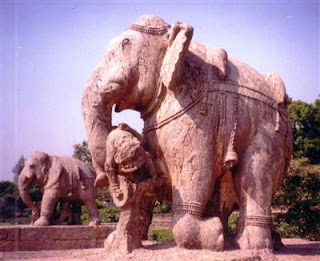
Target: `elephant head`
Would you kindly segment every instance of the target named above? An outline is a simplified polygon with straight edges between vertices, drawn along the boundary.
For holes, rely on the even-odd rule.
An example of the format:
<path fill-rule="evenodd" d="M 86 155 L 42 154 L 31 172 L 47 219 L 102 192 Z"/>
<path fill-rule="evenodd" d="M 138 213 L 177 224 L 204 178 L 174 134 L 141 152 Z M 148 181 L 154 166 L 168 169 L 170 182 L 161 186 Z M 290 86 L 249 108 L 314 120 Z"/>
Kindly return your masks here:
<path fill-rule="evenodd" d="M 142 135 L 141 135 L 124 123 L 120 123 L 118 127 L 112 130 L 108 136 L 106 142 L 106 160 L 104 168 L 106 172 L 110 186 L 110 190 L 114 203 L 119 207 L 125 206 L 133 192 L 132 183 L 138 183 L 148 179 L 155 175 L 149 153 L 143 148 L 144 140 Z M 96 184 L 99 184 L 98 180 L 96 180 Z"/>
<path fill-rule="evenodd" d="M 141 112 L 142 118 L 154 110 L 157 103 L 156 100 L 163 96 L 166 90 L 172 88 L 179 79 L 184 61 L 193 33 L 193 27 L 178 22 L 171 26 L 160 18 L 155 16 L 147 15 L 141 17 L 123 33 L 119 36 L 111 41 L 109 48 L 102 62 L 94 72 L 86 87 L 83 97 L 82 104 L 82 110 L 88 138 L 89 148 L 92 155 L 93 164 L 98 174 L 104 171 L 104 165 L 106 157 L 105 141 L 112 128 L 111 115 L 113 105 L 115 105 L 115 111 L 119 112 L 125 109 L 132 109 Z"/>
<path fill-rule="evenodd" d="M 29 190 L 32 185 L 38 184 L 42 185 L 46 183 L 48 178 L 48 173 L 50 166 L 50 158 L 48 154 L 41 152 L 36 152 L 26 161 L 23 169 L 19 176 L 19 182 L 18 180 L 19 187 L 19 191 L 21 198 L 26 205 L 31 208 L 34 212 L 38 212 L 38 208 L 32 201 L 29 194 Z"/>

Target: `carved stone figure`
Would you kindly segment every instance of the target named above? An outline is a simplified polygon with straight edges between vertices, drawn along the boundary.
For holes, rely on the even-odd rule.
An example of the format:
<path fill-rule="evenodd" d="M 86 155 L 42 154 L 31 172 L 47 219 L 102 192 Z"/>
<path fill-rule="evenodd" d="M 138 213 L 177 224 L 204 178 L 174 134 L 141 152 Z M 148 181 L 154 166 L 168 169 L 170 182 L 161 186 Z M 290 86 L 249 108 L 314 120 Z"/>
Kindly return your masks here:
<path fill-rule="evenodd" d="M 72 203 L 72 209 L 74 213 L 75 223 L 80 222 L 81 207 L 80 202 L 84 202 L 87 207 L 90 217 L 90 225 L 96 225 L 101 223 L 98 212 L 95 200 L 96 196 L 96 192 L 94 187 L 94 183 L 96 175 L 89 167 L 82 162 L 74 158 L 51 156 L 42 152 L 36 152 L 25 162 L 25 166 L 19 176 L 19 192 L 23 201 L 28 207 L 32 209 L 34 224 L 36 226 L 45 226 L 51 223 L 55 211 L 56 205 L 60 200 L 62 210 L 59 221 L 62 222 L 71 217 L 70 208 L 70 203 Z M 43 196 L 40 209 L 31 199 L 29 193 L 30 186 L 38 184 L 43 188 Z"/>
<path fill-rule="evenodd" d="M 132 250 L 141 246 L 141 239 L 147 239 L 148 228 L 151 223 L 153 206 L 155 202 L 155 197 L 156 189 L 160 189 L 161 183 L 157 179 L 152 160 L 150 154 L 142 147 L 145 143 L 142 136 L 126 124 L 122 123 L 111 131 L 106 140 L 106 152 L 105 173 L 101 173 L 97 176 L 95 184 L 97 187 L 109 184 L 110 192 L 116 206 L 121 207 L 121 212 L 116 231 L 109 235 L 105 243 L 105 247 L 109 250 L 116 250 L 121 253 L 131 252 Z"/>
<path fill-rule="evenodd" d="M 193 29 L 190 25 L 178 22 L 170 26 L 159 17 L 149 15 L 141 17 L 111 42 L 107 53 L 87 84 L 82 101 L 82 109 L 94 166 L 98 174 L 103 173 L 106 156 L 105 142 L 111 130 L 111 114 L 114 103 L 116 112 L 128 109 L 139 111 L 144 122 L 143 132 L 149 152 L 154 160 L 155 168 L 167 186 L 167 196 L 172 199 L 174 215 L 173 220 L 173 231 L 176 244 L 181 247 L 223 250 L 224 244 L 227 218 L 236 206 L 239 206 L 240 219 L 233 243 L 242 249 L 272 248 L 271 226 L 271 198 L 286 174 L 291 155 L 292 143 L 291 125 L 286 108 L 288 101 L 283 82 L 279 76 L 274 73 L 264 76 L 249 66 L 228 55 L 225 50 L 212 48 L 192 41 Z"/>

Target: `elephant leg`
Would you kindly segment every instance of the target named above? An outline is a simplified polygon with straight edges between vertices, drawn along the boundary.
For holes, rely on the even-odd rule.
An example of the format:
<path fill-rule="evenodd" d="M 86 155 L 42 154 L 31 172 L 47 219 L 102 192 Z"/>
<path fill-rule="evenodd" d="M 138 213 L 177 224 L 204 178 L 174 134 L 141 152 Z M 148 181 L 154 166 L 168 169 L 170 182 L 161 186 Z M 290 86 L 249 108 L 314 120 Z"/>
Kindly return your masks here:
<path fill-rule="evenodd" d="M 88 189 L 83 191 L 82 192 L 81 198 L 85 205 L 86 205 L 87 209 L 90 219 L 89 225 L 99 225 L 101 222 L 98 211 L 95 199 L 95 194 L 92 190 L 90 194 Z"/>
<path fill-rule="evenodd" d="M 264 127 L 259 128 L 257 134 L 241 159 L 240 167 L 236 176 L 235 184 L 237 184 L 237 190 L 240 200 L 240 217 L 236 233 L 234 240 L 234 244 L 242 249 L 261 249 L 265 248 L 272 249 L 273 247 L 271 232 L 272 219 L 271 218 L 271 202 L 273 193 L 279 185 L 282 176 L 285 170 L 285 158 L 283 140 L 279 134 L 274 132 L 274 127 L 266 124 Z"/>
<path fill-rule="evenodd" d="M 177 146 L 174 155 L 170 155 L 167 159 L 174 161 L 174 165 L 169 167 L 175 174 L 172 178 L 173 192 L 173 209 L 174 213 L 173 220 L 173 232 L 177 246 L 187 248 L 197 248 L 208 249 L 218 251 L 222 250 L 224 246 L 224 241 L 222 225 L 220 219 L 216 217 L 202 218 L 203 214 L 214 187 L 214 157 L 213 139 L 208 133 L 197 128 L 189 127 L 185 133 L 184 139 L 178 142 L 184 146 L 180 148 L 179 143 L 173 143 Z"/>
<path fill-rule="evenodd" d="M 36 226 L 45 226 L 50 224 L 50 220 L 54 213 L 56 205 L 59 199 L 60 193 L 59 191 L 55 190 L 51 189 L 53 190 L 48 190 L 44 191 L 43 198 L 42 197 L 41 207 L 40 218 L 35 221 L 34 224 Z"/>

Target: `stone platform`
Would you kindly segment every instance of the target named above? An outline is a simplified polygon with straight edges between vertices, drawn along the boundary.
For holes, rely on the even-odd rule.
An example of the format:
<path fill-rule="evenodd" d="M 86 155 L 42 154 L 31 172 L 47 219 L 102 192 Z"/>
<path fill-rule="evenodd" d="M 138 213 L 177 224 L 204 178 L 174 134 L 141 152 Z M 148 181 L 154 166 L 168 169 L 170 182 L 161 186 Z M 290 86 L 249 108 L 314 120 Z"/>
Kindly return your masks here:
<path fill-rule="evenodd" d="M 0 251 L 8 252 L 9 251 L 25 251 L 48 250 L 74 249 L 95 248 L 99 248 L 103 247 L 104 241 L 110 233 L 116 229 L 116 223 L 108 223 L 97 226 L 78 225 L 72 226 L 58 226 L 36 227 L 28 225 L 0 226 Z"/>

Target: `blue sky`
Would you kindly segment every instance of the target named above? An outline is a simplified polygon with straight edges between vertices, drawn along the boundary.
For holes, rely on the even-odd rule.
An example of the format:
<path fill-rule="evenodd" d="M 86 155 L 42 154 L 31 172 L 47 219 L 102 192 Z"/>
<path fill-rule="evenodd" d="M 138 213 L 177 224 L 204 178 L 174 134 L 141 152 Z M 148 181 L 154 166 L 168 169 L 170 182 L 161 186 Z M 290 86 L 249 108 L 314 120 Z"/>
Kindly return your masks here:
<path fill-rule="evenodd" d="M 53 1 L 13 1 L 1 0 L 1 68 L 0 153 L 0 180 L 13 180 L 13 175 L 11 170 L 22 153 L 26 158 L 35 151 L 45 151 L 54 155 L 71 156 L 74 144 L 86 139 L 81 112 L 81 98 L 85 84 L 94 69 L 102 58 L 111 39 L 123 31 L 141 15 L 148 14 L 158 15 L 171 24 L 177 21 L 186 22 L 194 27 L 194 40 L 215 47 L 223 47 L 229 54 L 249 64 L 262 73 L 277 72 L 283 79 L 290 97 L 313 103 L 319 96 L 319 1 L 152 1 Z M 114 115 L 114 123 L 123 121 L 140 131 L 143 125 L 137 113 L 124 112 Z"/>

